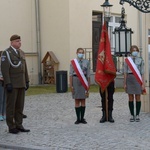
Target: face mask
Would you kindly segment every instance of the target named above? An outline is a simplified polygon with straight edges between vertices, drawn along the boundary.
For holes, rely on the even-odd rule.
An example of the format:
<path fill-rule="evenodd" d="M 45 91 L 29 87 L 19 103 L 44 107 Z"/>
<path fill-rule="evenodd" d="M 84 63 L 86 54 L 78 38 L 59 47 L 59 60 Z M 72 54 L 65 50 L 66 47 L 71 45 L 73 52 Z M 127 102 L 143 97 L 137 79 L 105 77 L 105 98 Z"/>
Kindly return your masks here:
<path fill-rule="evenodd" d="M 80 59 L 83 58 L 84 54 L 82 54 L 78 53 L 77 55 L 79 59 L 80 57 Z"/>
<path fill-rule="evenodd" d="M 132 54 L 132 56 L 136 57 L 138 54 L 138 52 L 137 51 L 133 51 Z"/>

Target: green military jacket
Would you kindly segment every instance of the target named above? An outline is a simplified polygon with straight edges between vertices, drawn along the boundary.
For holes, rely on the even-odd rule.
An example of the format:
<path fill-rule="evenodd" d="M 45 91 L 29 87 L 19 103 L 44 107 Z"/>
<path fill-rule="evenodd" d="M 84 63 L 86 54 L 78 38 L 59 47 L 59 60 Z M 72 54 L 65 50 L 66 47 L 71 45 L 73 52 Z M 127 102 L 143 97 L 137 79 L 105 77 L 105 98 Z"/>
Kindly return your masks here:
<path fill-rule="evenodd" d="M 11 83 L 13 86 L 13 88 L 22 88 L 26 87 L 26 82 L 29 82 L 29 80 L 27 68 L 25 57 L 25 55 L 23 51 L 21 50 L 18 51 L 18 55 L 12 48 L 13 47 L 9 47 L 9 48 L 5 50 L 2 54 L 1 59 L 1 69 L 4 80 L 4 84 L 7 85 L 5 84 Z"/>

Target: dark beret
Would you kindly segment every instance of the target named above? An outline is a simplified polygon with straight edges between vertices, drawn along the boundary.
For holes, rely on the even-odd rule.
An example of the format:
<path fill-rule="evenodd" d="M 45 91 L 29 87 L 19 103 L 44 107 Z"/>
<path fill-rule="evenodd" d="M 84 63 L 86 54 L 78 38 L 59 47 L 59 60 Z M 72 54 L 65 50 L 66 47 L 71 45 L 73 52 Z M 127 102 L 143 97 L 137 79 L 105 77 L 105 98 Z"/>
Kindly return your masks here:
<path fill-rule="evenodd" d="M 10 41 L 12 41 L 17 39 L 21 39 L 22 38 L 18 35 L 13 35 L 10 37 Z"/>

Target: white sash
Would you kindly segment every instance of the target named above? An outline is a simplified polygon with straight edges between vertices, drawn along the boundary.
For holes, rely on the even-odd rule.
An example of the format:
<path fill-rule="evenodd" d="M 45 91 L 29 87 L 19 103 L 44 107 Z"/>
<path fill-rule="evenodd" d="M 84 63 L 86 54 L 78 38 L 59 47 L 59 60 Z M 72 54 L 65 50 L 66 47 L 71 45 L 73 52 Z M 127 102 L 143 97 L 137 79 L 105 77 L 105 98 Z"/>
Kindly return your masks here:
<path fill-rule="evenodd" d="M 142 85 L 143 81 L 142 82 L 142 77 L 137 67 L 133 61 L 131 57 L 127 57 L 125 60 L 128 65 L 130 68 L 132 72 L 140 84 Z"/>
<path fill-rule="evenodd" d="M 128 65 L 130 68 L 133 74 L 137 80 L 140 84 L 142 86 L 143 83 L 141 74 L 140 73 L 137 67 L 131 58 L 132 57 L 127 57 L 125 60 Z M 146 94 L 146 90 L 145 88 L 142 92 L 142 94 Z"/>
<path fill-rule="evenodd" d="M 76 73 L 83 86 L 87 91 L 89 87 L 88 82 L 79 64 L 77 60 L 78 59 L 75 59 L 71 60 L 71 62 Z"/>

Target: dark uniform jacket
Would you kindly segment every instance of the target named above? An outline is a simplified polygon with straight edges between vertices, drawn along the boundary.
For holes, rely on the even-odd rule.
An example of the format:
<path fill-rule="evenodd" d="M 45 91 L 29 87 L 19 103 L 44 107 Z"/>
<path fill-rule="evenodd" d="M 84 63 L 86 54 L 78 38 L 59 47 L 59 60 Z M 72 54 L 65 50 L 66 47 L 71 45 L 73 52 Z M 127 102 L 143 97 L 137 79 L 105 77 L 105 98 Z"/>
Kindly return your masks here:
<path fill-rule="evenodd" d="M 26 64 L 25 55 L 23 51 L 21 50 L 18 51 L 18 55 L 12 48 L 13 47 L 9 47 L 9 48 L 5 50 L 2 54 L 1 61 L 1 66 L 2 74 L 4 79 L 4 83 L 5 85 L 9 83 L 11 83 L 13 86 L 13 88 L 21 88 L 26 87 L 26 82 L 29 82 L 29 80 L 27 68 Z M 10 57 L 10 59 L 13 65 L 15 65 L 15 67 L 11 65 L 11 64 L 7 55 L 6 51 L 7 51 Z M 20 61 L 21 63 L 18 67 L 17 65 Z"/>

